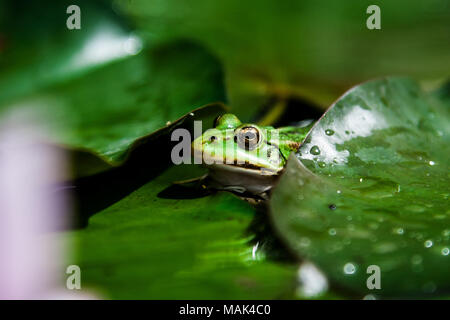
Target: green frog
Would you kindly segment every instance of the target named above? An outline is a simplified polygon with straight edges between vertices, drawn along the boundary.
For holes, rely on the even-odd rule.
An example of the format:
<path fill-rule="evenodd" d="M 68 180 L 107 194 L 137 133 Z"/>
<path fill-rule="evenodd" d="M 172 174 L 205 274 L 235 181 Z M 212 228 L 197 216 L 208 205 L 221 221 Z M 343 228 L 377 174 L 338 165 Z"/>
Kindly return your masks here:
<path fill-rule="evenodd" d="M 209 170 L 208 175 L 202 178 L 202 188 L 207 188 L 230 191 L 246 197 L 256 197 L 262 199 L 267 199 L 271 189 L 276 182 L 285 165 L 290 154 L 298 149 L 313 125 L 312 120 L 301 123 L 297 126 L 282 127 L 276 129 L 270 126 L 260 126 L 249 123 L 242 123 L 234 114 L 224 114 L 215 119 L 214 128 L 208 130 L 192 142 L 192 147 L 195 163 L 203 163 Z"/>

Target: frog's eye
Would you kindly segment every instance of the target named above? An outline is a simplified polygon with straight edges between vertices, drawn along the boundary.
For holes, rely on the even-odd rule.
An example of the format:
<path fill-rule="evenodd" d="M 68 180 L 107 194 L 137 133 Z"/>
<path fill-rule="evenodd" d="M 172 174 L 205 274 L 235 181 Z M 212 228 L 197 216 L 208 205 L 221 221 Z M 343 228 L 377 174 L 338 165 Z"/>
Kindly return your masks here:
<path fill-rule="evenodd" d="M 260 138 L 260 134 L 259 130 L 255 127 L 251 126 L 246 126 L 239 129 L 238 130 L 234 138 L 240 148 L 244 149 L 248 151 L 254 150 L 259 144 Z"/>

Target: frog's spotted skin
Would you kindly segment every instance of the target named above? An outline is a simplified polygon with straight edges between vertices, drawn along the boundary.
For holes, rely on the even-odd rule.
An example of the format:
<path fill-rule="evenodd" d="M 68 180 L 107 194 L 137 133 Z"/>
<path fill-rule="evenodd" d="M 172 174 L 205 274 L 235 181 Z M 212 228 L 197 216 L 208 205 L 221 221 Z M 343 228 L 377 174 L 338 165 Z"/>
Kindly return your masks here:
<path fill-rule="evenodd" d="M 227 190 L 240 193 L 244 192 L 259 195 L 266 193 L 274 184 L 278 175 L 283 169 L 291 152 L 297 151 L 313 124 L 303 127 L 285 127 L 277 129 L 269 126 L 261 127 L 254 124 L 243 124 L 234 114 L 225 114 L 216 119 L 214 128 L 208 130 L 192 142 L 192 146 L 194 157 L 201 160 L 209 169 L 209 177 L 208 181 L 209 187 L 222 190 Z"/>

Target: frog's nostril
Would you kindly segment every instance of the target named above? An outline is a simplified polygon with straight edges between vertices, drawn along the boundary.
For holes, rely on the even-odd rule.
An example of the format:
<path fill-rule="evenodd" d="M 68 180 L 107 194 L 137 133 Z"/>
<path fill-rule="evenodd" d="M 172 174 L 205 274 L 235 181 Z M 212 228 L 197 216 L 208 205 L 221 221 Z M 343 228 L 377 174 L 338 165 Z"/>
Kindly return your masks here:
<path fill-rule="evenodd" d="M 217 139 L 216 136 L 211 136 L 210 138 L 210 142 L 213 142 Z"/>

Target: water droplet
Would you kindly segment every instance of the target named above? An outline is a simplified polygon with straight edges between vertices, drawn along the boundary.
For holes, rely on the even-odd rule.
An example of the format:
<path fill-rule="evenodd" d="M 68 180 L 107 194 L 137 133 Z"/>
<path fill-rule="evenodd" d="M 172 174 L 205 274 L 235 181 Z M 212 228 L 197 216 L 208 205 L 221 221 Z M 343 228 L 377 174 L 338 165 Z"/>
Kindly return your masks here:
<path fill-rule="evenodd" d="M 336 235 L 336 230 L 334 228 L 330 228 L 328 231 L 329 235 L 333 236 Z"/>
<path fill-rule="evenodd" d="M 363 178 L 360 178 L 359 181 L 362 182 L 363 182 Z"/>
<path fill-rule="evenodd" d="M 341 194 L 341 190 L 339 190 L 335 191 L 339 194 Z"/>
<path fill-rule="evenodd" d="M 404 229 L 402 228 L 395 228 L 394 231 L 394 233 L 401 235 L 405 234 L 404 233 Z"/>
<path fill-rule="evenodd" d="M 424 246 L 427 248 L 429 248 L 433 246 L 433 241 L 431 240 L 427 240 L 424 242 Z"/>
<path fill-rule="evenodd" d="M 441 252 L 442 255 L 446 256 L 450 253 L 450 249 L 446 247 L 442 249 Z"/>
<path fill-rule="evenodd" d="M 318 155 L 320 154 L 320 150 L 318 146 L 314 146 L 310 149 L 310 153 L 314 155 Z"/>
<path fill-rule="evenodd" d="M 123 44 L 123 48 L 126 53 L 131 55 L 135 55 L 139 53 L 142 49 L 143 46 L 141 38 L 140 40 L 136 35 L 130 35 L 124 42 Z"/>
<path fill-rule="evenodd" d="M 321 161 L 320 162 L 319 160 L 318 165 L 320 168 L 325 168 L 326 166 L 325 162 Z"/>
<path fill-rule="evenodd" d="M 352 263 L 348 263 L 344 265 L 343 269 L 344 273 L 350 275 L 355 273 L 356 272 L 356 268 L 354 264 Z"/>
<path fill-rule="evenodd" d="M 429 165 L 431 166 L 435 165 L 435 162 L 433 161 L 429 161 Z"/>
<path fill-rule="evenodd" d="M 325 131 L 326 135 L 331 136 L 334 134 L 334 131 L 330 129 L 326 129 Z"/>
<path fill-rule="evenodd" d="M 335 204 L 330 204 L 329 207 L 330 210 L 335 210 L 337 208 Z"/>

